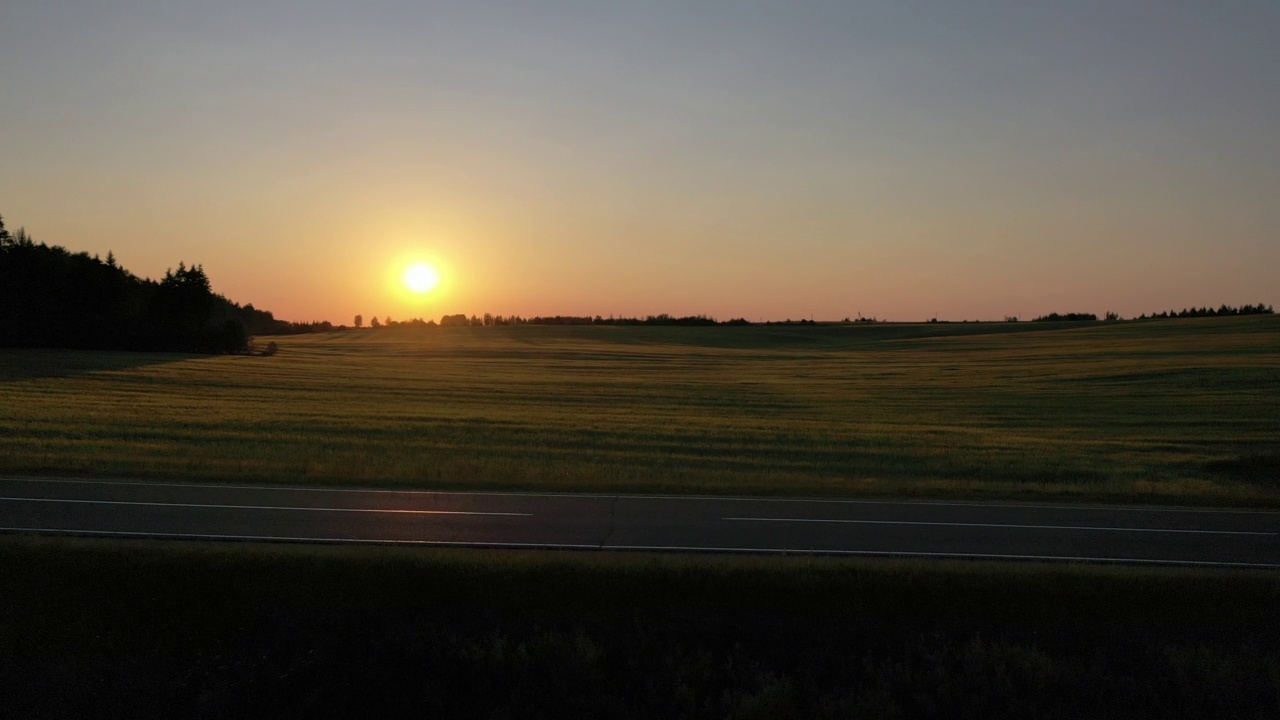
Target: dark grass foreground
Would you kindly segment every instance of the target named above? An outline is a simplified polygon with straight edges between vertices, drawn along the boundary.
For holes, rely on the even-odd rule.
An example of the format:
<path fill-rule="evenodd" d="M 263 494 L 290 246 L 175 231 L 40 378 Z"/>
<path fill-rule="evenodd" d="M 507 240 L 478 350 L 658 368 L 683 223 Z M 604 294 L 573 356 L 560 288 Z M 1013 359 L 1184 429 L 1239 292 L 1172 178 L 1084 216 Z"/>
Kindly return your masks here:
<path fill-rule="evenodd" d="M 1038 717 L 1280 717 L 1280 576 L 1274 573 L 1158 568 L 783 558 L 621 555 L 123 542 L 8 537 L 0 542 L 0 717 L 31 717 L 727 717 Z"/>

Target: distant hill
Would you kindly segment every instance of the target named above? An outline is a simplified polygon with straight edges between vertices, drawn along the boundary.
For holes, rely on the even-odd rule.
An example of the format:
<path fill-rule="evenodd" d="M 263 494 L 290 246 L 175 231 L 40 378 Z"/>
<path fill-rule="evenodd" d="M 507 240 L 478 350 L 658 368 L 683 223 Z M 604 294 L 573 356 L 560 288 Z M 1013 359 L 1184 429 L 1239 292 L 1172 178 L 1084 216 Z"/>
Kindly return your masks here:
<path fill-rule="evenodd" d="M 188 267 L 182 262 L 159 281 L 137 277 L 117 264 L 110 252 L 105 260 L 82 252 L 76 254 L 61 247 L 35 243 L 23 229 L 10 234 L 0 217 L 0 347 L 24 347 L 160 351 L 202 353 L 236 353 L 248 351 L 250 335 L 285 334 L 331 330 L 329 322 L 300 324 L 276 320 L 270 312 L 237 304 L 213 292 L 208 278 L 200 264 Z"/>

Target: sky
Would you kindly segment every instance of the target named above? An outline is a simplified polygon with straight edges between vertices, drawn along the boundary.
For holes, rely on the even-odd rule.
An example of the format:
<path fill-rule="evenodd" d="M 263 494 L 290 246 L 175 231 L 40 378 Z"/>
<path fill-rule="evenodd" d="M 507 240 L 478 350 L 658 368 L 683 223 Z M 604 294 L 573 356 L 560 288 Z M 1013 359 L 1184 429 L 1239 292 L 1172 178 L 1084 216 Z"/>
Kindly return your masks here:
<path fill-rule="evenodd" d="M 180 262 L 203 264 L 217 292 L 291 320 L 351 323 L 353 315 L 438 318 L 441 314 L 703 315 L 756 319 L 874 317 L 891 320 L 1028 318 L 1049 312 L 1142 313 L 1189 306 L 1280 302 L 1280 4 L 1272 0 L 1214 2 L 1113 0 L 920 2 L 649 0 L 302 1 L 0 0 L 0 211 L 11 230 L 23 225 L 37 241 L 115 257 L 139 276 L 157 277 Z M 398 274 L 413 260 L 433 263 L 443 278 L 435 292 L 417 298 L 399 289 Z"/>

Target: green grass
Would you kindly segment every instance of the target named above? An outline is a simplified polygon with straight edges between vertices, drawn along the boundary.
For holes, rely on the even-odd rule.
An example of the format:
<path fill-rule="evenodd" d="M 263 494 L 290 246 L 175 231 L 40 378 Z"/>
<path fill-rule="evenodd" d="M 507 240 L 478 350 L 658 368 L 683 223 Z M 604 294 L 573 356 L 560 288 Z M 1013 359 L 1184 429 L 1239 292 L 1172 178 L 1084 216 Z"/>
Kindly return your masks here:
<path fill-rule="evenodd" d="M 7 717 L 766 717 L 989 718 L 1014 717 L 1275 717 L 1280 707 L 1280 578 L 1275 573 L 1197 569 L 833 559 L 492 552 L 368 547 L 225 545 L 6 537 L 0 544 L 0 699 Z"/>
<path fill-rule="evenodd" d="M 1039 497 L 1280 506 L 1280 317 L 1265 316 L 1141 322 L 729 327 L 521 327 L 362 331 L 280 338 L 276 357 L 205 357 L 40 351 L 0 351 L 0 473 L 483 489 L 837 495 Z"/>

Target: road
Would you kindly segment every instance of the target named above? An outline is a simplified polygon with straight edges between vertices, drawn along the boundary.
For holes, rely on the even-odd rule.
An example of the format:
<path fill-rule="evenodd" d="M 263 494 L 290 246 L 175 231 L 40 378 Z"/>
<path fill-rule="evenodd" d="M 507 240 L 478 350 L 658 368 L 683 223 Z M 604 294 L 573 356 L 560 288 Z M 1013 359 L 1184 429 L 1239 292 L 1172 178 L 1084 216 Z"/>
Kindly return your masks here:
<path fill-rule="evenodd" d="M 38 478 L 0 478 L 0 532 L 198 539 L 604 549 L 798 553 L 1061 560 L 1237 566 L 1280 568 L 1280 512 L 1132 506 L 1089 506 L 1048 504 L 513 493 L 472 493 L 185 484 Z"/>

